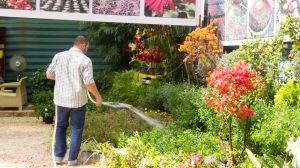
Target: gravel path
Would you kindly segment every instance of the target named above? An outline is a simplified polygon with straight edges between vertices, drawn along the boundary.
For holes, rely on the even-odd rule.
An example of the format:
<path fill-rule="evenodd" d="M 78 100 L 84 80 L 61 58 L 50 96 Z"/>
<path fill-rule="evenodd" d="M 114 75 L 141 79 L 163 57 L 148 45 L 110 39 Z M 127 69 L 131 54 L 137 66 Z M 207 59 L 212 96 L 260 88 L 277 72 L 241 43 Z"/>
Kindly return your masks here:
<path fill-rule="evenodd" d="M 53 168 L 52 160 L 51 151 L 48 150 L 45 144 L 45 140 L 48 135 L 49 138 L 49 134 L 51 134 L 52 129 L 52 125 L 45 124 L 40 120 L 34 117 L 0 117 L 0 168 Z M 80 168 L 88 168 L 93 167 L 88 165 L 81 165 Z M 57 166 L 57 168 L 62 168 L 69 167 L 65 164 L 61 166 Z"/>

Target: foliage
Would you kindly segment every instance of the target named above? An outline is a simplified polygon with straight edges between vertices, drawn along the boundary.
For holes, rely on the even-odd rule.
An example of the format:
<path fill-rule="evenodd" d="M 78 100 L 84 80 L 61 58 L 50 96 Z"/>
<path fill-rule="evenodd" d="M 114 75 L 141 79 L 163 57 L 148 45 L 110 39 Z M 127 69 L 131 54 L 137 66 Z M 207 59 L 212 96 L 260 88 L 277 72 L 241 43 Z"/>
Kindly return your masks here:
<path fill-rule="evenodd" d="M 145 91 L 145 87 L 141 79 L 140 77 L 139 79 L 139 75 L 136 71 L 130 70 L 132 71 L 124 71 L 116 74 L 114 78 L 112 87 L 111 91 L 119 101 L 130 103 L 136 105 L 138 101 L 139 95 L 142 95 Z"/>
<path fill-rule="evenodd" d="M 49 89 L 48 91 L 44 91 L 34 92 L 32 96 L 32 99 L 33 107 L 35 111 L 38 115 L 38 116 L 43 117 L 54 117 L 55 113 L 55 107 L 53 103 L 53 94 Z"/>
<path fill-rule="evenodd" d="M 167 83 L 163 84 L 155 83 L 146 87 L 145 94 L 141 95 L 139 99 L 139 104 L 147 108 L 154 109 L 158 109 L 162 111 L 169 112 L 167 113 L 172 114 L 175 119 L 177 124 L 183 127 L 190 128 L 202 127 L 202 125 L 199 121 L 198 104 L 198 97 L 200 93 L 199 89 L 184 83 L 182 84 Z M 187 97 L 189 98 L 187 101 Z"/>
<path fill-rule="evenodd" d="M 290 162 L 288 162 L 281 157 L 279 156 L 275 157 L 267 154 L 264 154 L 264 157 L 262 159 L 258 159 L 249 149 L 246 149 L 248 156 L 253 164 L 256 168 L 269 167 L 278 167 L 291 168 Z M 268 163 L 271 162 L 268 160 L 271 160 L 272 163 Z"/>
<path fill-rule="evenodd" d="M 179 61 L 178 54 L 179 56 L 179 51 L 177 50 L 178 46 L 178 44 L 182 41 L 184 36 L 187 34 L 188 28 L 189 27 L 177 26 L 173 26 L 159 25 L 155 26 L 151 25 L 152 26 L 147 26 L 144 28 L 145 36 L 145 47 L 150 49 L 151 50 L 155 49 L 159 49 L 161 52 L 163 59 L 163 66 L 167 68 L 167 71 L 173 70 L 174 66 L 178 65 Z"/>
<path fill-rule="evenodd" d="M 293 138 L 290 138 L 288 142 L 287 140 L 287 144 L 286 151 L 289 156 L 285 156 L 287 157 L 284 159 L 283 158 L 279 156 L 275 157 L 271 155 L 265 154 L 264 153 L 264 157 L 261 159 L 259 159 L 256 157 L 254 155 L 249 149 L 246 149 L 246 151 L 253 164 L 256 168 L 267 167 L 273 167 L 298 168 L 300 165 L 300 137 L 298 137 L 298 139 L 294 142 Z M 271 161 L 272 163 L 270 164 L 269 162 Z"/>
<path fill-rule="evenodd" d="M 292 55 L 289 57 L 293 57 L 296 53 L 300 51 L 300 33 L 300 19 L 292 16 L 288 16 L 286 19 L 286 22 L 283 23 L 281 27 L 281 31 L 278 33 L 283 36 L 284 36 L 288 35 L 293 45 L 292 44 L 292 49 L 290 53 Z"/>
<path fill-rule="evenodd" d="M 30 83 L 31 83 L 32 91 L 34 92 L 38 92 L 48 90 L 53 90 L 54 86 L 54 81 L 50 80 L 49 81 L 46 77 L 46 73 L 45 70 L 41 69 L 43 70 L 39 70 L 33 73 L 32 75 L 29 79 Z"/>
<path fill-rule="evenodd" d="M 185 57 L 184 61 L 186 66 L 187 72 L 191 79 L 191 80 L 201 80 L 196 83 L 198 84 L 202 84 L 205 82 L 205 78 L 209 76 L 209 72 L 215 68 L 217 63 L 216 63 L 220 56 L 223 51 L 223 49 L 219 47 L 219 40 L 215 34 L 216 27 L 215 25 L 217 21 L 215 20 L 207 26 L 203 28 L 198 27 L 192 32 L 187 35 L 185 39 L 184 44 L 180 45 L 179 52 L 185 52 Z M 199 66 L 202 69 L 198 69 Z"/>
<path fill-rule="evenodd" d="M 293 43 L 291 53 L 289 58 L 292 58 L 299 50 L 300 42 L 299 44 L 300 39 L 299 34 L 299 19 L 293 19 L 292 17 L 288 17 L 286 22 L 284 22 L 282 28 L 278 34 L 274 36 L 274 38 L 262 40 L 263 39 L 258 38 L 243 44 L 238 50 L 240 53 L 241 58 L 251 65 L 253 68 L 257 70 L 259 74 L 263 76 L 267 84 L 268 91 L 266 94 L 267 98 L 270 102 L 274 99 L 275 91 L 281 86 L 278 80 L 279 76 L 284 70 L 279 68 L 282 61 L 282 56 L 283 50 L 288 46 L 284 43 L 285 39 L 284 38 L 288 35 Z"/>
<path fill-rule="evenodd" d="M 140 131 L 149 130 L 150 126 L 144 121 L 137 116 L 130 112 L 125 110 L 113 109 L 111 109 L 105 113 L 93 113 L 87 112 L 86 114 L 86 118 L 85 127 L 83 133 L 83 140 L 87 140 L 91 138 L 95 139 L 98 142 L 104 142 L 108 141 L 114 144 L 115 145 L 117 145 L 117 141 L 120 136 L 124 133 L 126 135 L 130 135 L 135 131 Z"/>
<path fill-rule="evenodd" d="M 91 42 L 91 43 L 95 45 L 99 55 L 104 56 L 104 60 L 109 63 L 112 63 L 116 66 L 113 68 L 119 69 L 128 68 L 128 62 L 130 61 L 130 57 L 126 51 L 127 46 L 131 39 L 135 34 L 138 25 L 131 24 L 111 23 L 106 23 L 86 22 L 82 22 L 82 29 L 86 31 L 87 35 Z"/>
<path fill-rule="evenodd" d="M 251 140 L 256 147 L 265 152 L 272 155 L 285 155 L 281 152 L 283 152 L 285 147 L 285 143 L 289 137 L 294 137 L 299 135 L 300 125 L 300 121 L 299 117 L 300 113 L 300 108 L 281 106 L 271 107 L 271 112 L 267 113 L 251 130 Z"/>
<path fill-rule="evenodd" d="M 113 84 L 113 81 L 115 76 L 115 72 L 104 71 L 102 72 L 98 72 L 94 73 L 94 80 L 97 87 L 101 91 L 112 89 L 111 88 Z"/>
<path fill-rule="evenodd" d="M 296 106 L 300 106 L 300 84 L 296 83 L 296 82 L 291 80 L 284 86 L 280 88 L 278 92 L 277 92 L 275 96 L 275 100 L 274 101 L 276 106 L 291 106 L 295 107 Z"/>
<path fill-rule="evenodd" d="M 150 84 L 145 87 L 145 93 L 139 96 L 139 105 L 143 106 L 141 107 L 152 109 L 152 110 L 157 109 L 164 111 L 165 111 L 163 104 L 164 100 L 161 89 L 163 85 L 164 84 L 156 80 L 152 80 Z"/>
<path fill-rule="evenodd" d="M 223 55 L 219 61 L 217 67 L 219 68 L 223 68 L 225 67 L 230 68 L 235 66 L 238 62 L 242 61 L 241 59 L 240 52 L 239 50 L 235 50 L 231 52 Z"/>
<path fill-rule="evenodd" d="M 299 51 L 295 53 L 294 56 L 293 62 L 292 66 L 295 78 L 295 81 L 299 83 L 300 83 L 300 51 Z"/>
<path fill-rule="evenodd" d="M 193 153 L 199 153 L 203 157 L 204 155 L 213 151 L 217 155 L 213 156 L 209 156 L 209 159 L 218 156 L 218 144 L 215 138 L 210 135 L 195 131 L 191 130 L 185 130 L 168 129 L 160 131 L 154 130 L 142 134 L 136 133 L 130 138 L 124 137 L 120 140 L 120 147 L 122 148 L 117 149 L 113 148 L 108 144 L 99 144 L 97 149 L 93 150 L 96 152 L 100 152 L 104 154 L 104 158 L 98 166 L 123 167 L 174 167 L 183 161 L 186 161 L 187 157 L 193 156 Z"/>

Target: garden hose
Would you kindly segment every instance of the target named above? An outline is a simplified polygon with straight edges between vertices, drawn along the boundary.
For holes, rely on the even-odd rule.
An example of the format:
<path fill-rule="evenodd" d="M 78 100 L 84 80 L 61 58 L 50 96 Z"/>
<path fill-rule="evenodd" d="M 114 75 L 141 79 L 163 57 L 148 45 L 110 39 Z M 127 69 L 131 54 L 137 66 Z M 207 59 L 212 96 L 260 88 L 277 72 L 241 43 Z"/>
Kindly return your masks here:
<path fill-rule="evenodd" d="M 55 105 L 55 121 L 53 134 L 52 139 L 52 154 L 53 164 L 54 166 L 52 167 L 56 168 L 55 151 L 54 153 L 55 138 L 56 134 L 57 122 L 57 105 Z"/>

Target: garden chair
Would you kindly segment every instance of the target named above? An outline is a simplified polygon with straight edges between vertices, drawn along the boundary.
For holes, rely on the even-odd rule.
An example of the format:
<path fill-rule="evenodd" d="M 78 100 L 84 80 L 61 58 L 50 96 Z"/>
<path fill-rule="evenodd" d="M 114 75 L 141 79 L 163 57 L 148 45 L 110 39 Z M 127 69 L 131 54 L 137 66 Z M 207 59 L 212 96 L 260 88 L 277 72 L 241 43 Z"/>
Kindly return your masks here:
<path fill-rule="evenodd" d="M 20 110 L 18 111 L 22 111 L 23 107 L 23 105 L 27 103 L 27 102 L 26 81 L 27 77 L 23 77 L 17 82 L 13 82 L 0 84 L 0 107 L 16 107 Z"/>

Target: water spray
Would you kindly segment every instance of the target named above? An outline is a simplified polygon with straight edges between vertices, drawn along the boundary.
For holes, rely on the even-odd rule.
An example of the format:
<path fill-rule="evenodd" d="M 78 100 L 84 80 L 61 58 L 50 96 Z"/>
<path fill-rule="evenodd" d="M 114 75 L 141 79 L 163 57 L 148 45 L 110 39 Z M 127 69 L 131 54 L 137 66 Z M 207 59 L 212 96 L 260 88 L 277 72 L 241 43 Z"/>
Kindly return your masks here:
<path fill-rule="evenodd" d="M 163 126 L 160 122 L 148 116 L 147 116 L 141 111 L 133 106 L 129 104 L 124 103 L 112 102 L 103 102 L 102 104 L 106 106 L 112 107 L 115 108 L 125 108 L 133 112 L 148 123 L 148 124 L 157 128 L 161 129 Z M 89 93 L 89 91 L 87 94 L 91 102 L 95 103 L 96 105 L 96 101 L 94 100 L 93 99 Z"/>

